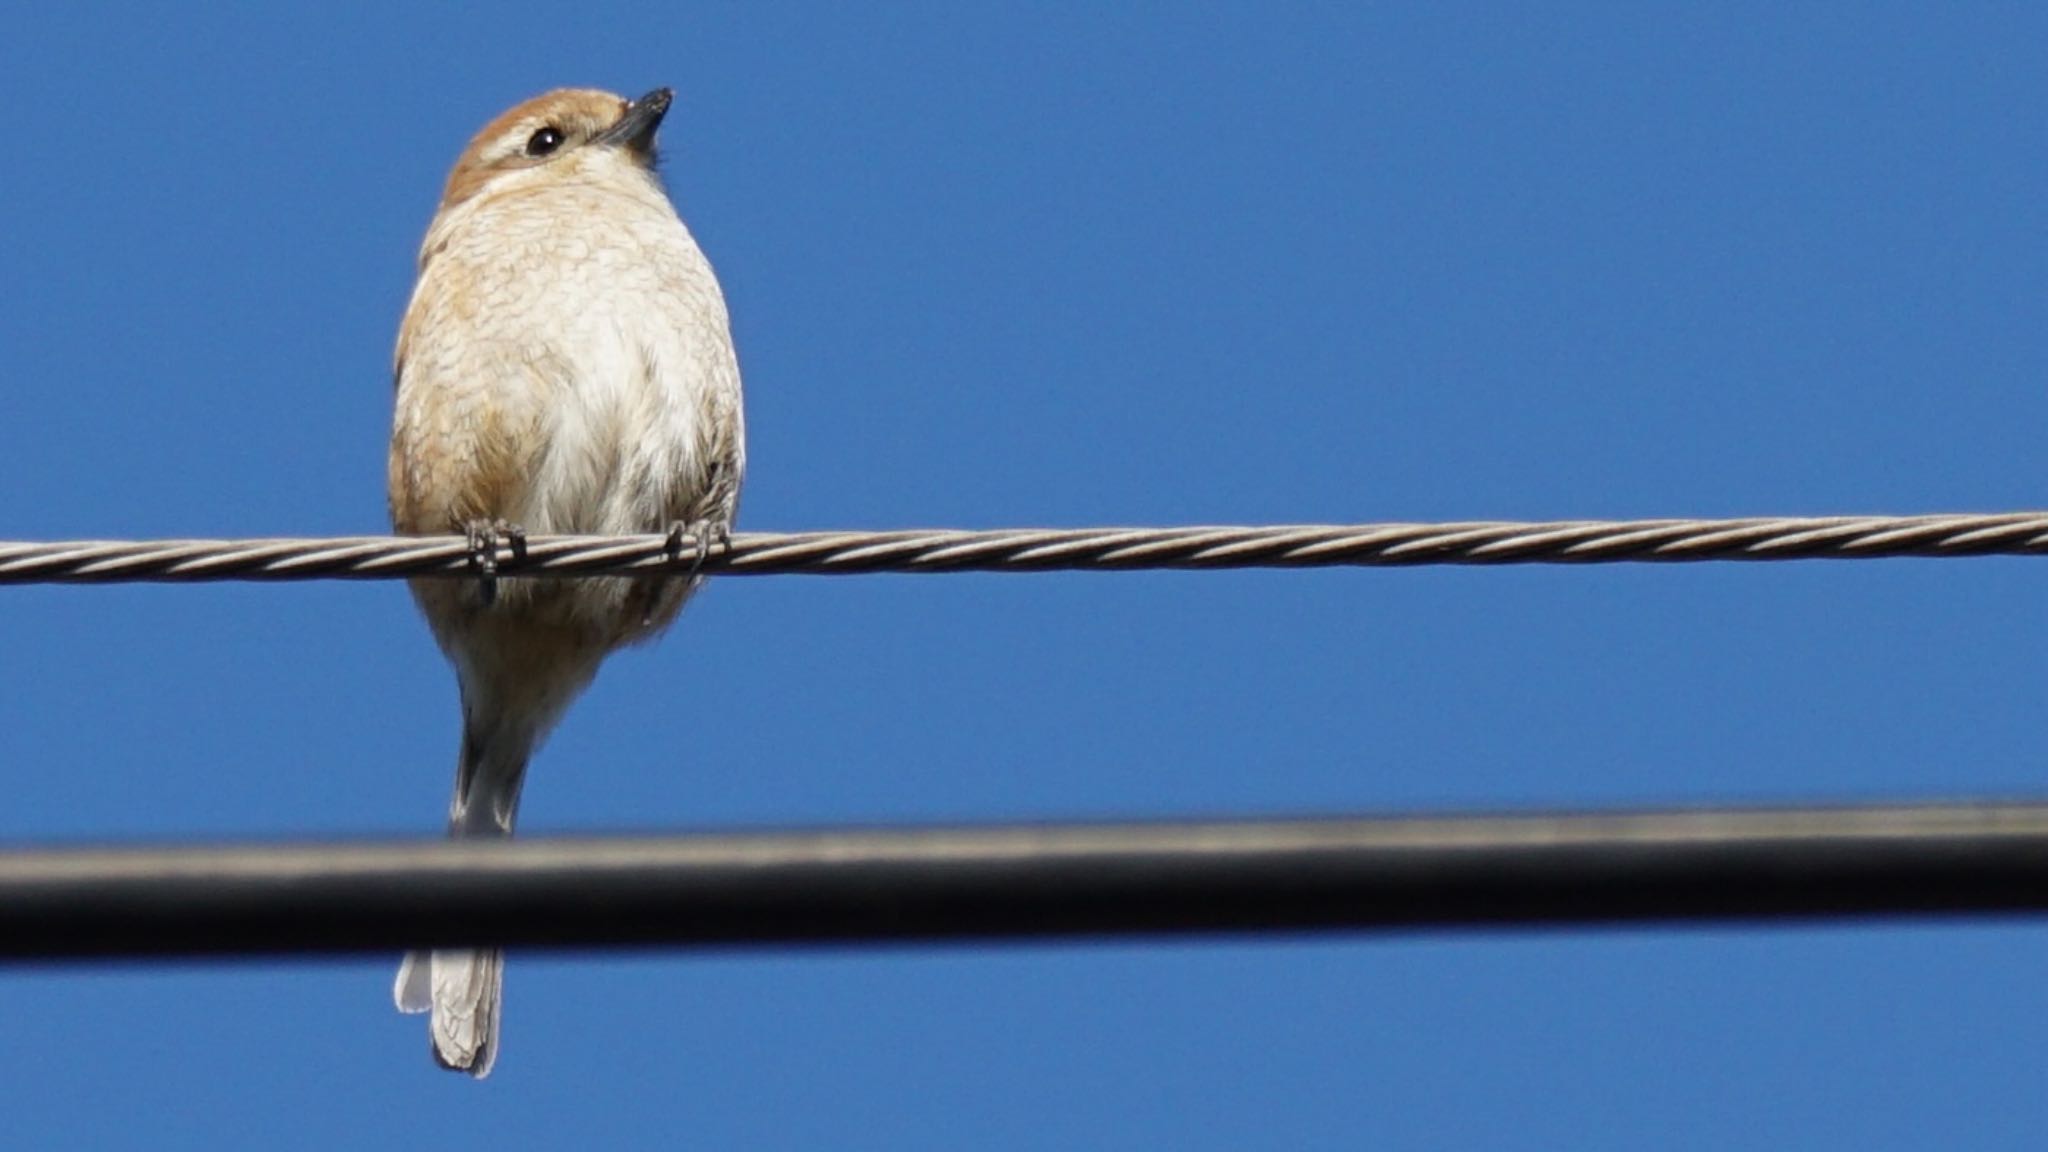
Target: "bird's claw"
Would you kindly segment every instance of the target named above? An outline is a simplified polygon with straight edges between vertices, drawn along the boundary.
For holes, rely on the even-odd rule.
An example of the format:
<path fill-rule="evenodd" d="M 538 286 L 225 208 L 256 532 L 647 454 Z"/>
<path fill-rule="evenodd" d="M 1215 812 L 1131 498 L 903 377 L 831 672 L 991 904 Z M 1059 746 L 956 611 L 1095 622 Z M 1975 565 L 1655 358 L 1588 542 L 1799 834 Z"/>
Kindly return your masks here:
<path fill-rule="evenodd" d="M 724 523 L 708 519 L 686 522 L 677 520 L 669 526 L 666 544 L 668 556 L 672 561 L 681 559 L 686 538 L 694 542 L 694 553 L 687 576 L 693 581 L 698 577 L 715 543 L 720 549 L 730 549 L 732 541 L 730 527 Z"/>
<path fill-rule="evenodd" d="M 498 568 L 497 549 L 501 539 L 509 544 L 514 562 L 522 562 L 526 556 L 527 537 L 524 528 L 501 519 L 471 521 L 465 529 L 472 568 L 477 572 L 481 602 L 487 607 L 496 600 Z"/>

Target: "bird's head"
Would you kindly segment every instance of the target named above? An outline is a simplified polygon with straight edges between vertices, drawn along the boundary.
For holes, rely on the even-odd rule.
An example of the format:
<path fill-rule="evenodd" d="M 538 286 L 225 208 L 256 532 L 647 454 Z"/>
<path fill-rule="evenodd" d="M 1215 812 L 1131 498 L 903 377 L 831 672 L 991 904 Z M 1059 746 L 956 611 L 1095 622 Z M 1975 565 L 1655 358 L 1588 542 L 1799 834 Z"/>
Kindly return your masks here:
<path fill-rule="evenodd" d="M 672 101 L 672 90 L 661 87 L 631 101 L 612 93 L 591 89 L 559 89 L 525 101 L 497 117 L 474 137 L 451 172 L 441 203 L 442 211 L 481 195 L 559 182 L 650 177 L 655 159 L 655 135 Z"/>

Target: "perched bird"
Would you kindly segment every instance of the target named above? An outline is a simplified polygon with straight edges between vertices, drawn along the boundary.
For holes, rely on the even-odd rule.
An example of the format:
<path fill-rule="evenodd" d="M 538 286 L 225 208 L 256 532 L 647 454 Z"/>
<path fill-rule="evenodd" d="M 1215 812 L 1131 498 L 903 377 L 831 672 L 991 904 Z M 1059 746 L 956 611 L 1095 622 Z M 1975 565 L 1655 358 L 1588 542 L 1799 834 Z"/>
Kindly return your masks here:
<path fill-rule="evenodd" d="M 395 358 L 396 397 L 388 476 L 391 522 L 403 534 L 467 533 L 483 558 L 507 535 L 516 551 L 527 533 L 690 535 L 700 548 L 730 532 L 744 469 L 742 392 L 725 302 L 712 269 L 671 205 L 655 169 L 655 137 L 673 95 L 663 88 L 632 101 L 596 90 L 556 90 L 513 107 L 481 130 L 457 161 L 420 252 L 417 282 L 399 334 Z M 458 678 L 463 726 L 448 832 L 457 838 L 510 836 L 528 759 L 611 651 L 656 636 L 674 619 L 699 580 L 695 574 L 664 579 L 495 580 L 487 568 L 479 581 L 416 579 L 412 593 Z M 407 956 L 394 989 L 401 1011 L 431 1013 L 432 1052 L 441 1065 L 482 1077 L 497 1051 L 503 956 L 496 950 L 446 950 Z"/>

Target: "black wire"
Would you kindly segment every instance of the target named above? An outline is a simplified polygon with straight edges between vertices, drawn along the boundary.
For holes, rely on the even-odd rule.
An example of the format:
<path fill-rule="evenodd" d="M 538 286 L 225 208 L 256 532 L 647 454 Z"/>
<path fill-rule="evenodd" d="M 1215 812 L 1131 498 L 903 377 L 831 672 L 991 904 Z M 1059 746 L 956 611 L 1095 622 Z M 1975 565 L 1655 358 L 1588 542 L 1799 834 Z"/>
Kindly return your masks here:
<path fill-rule="evenodd" d="M 373 952 L 428 945 L 497 944 L 525 947 L 764 945 L 1126 937 L 1190 934 L 1702 923 L 2041 912 L 2048 909 L 2048 803 L 1985 803 L 1886 807 L 795 832 L 493 842 L 23 849 L 0 853 L 0 960 Z"/>

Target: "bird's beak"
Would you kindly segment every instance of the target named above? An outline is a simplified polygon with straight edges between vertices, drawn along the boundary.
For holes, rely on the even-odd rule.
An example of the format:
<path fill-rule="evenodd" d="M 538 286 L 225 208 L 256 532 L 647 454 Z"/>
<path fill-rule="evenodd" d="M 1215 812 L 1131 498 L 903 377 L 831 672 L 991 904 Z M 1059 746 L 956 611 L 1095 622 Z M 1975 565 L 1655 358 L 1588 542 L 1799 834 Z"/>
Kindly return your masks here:
<path fill-rule="evenodd" d="M 656 133 L 671 103 L 673 94 L 670 88 L 658 88 L 629 103 L 621 118 L 612 126 L 596 137 L 597 143 L 624 147 L 641 156 L 647 156 L 653 153 Z"/>

